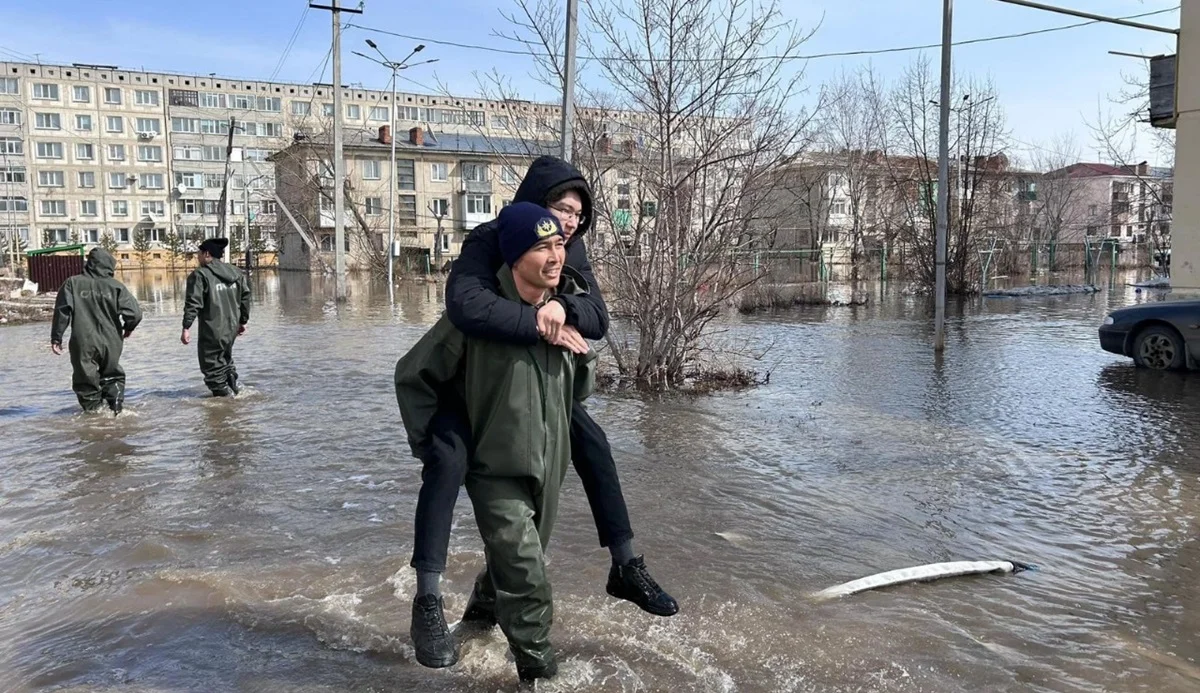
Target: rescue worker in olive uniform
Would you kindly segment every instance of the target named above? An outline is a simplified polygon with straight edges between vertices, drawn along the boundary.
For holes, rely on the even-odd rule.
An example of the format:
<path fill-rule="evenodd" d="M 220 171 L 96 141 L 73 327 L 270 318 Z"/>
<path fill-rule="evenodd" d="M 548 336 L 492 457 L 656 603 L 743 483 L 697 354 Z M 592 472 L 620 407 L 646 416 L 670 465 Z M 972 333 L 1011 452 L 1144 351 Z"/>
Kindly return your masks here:
<path fill-rule="evenodd" d="M 476 580 L 476 593 L 494 599 L 496 619 L 508 639 L 522 681 L 553 677 L 558 667 L 549 639 L 553 609 L 544 553 L 557 515 L 560 488 L 571 459 L 570 427 L 573 404 L 588 397 L 594 384 L 595 351 L 580 355 L 545 341 L 526 345 L 467 338 L 444 315 L 397 364 L 395 374 L 396 395 L 413 454 L 422 459 L 433 441 L 439 402 L 444 396 L 455 396 L 464 403 L 474 445 L 465 482 L 484 544 L 487 567 Z M 498 219 L 500 247 L 506 264 L 498 273 L 502 295 L 536 309 L 558 295 L 585 296 L 589 288 L 581 274 L 566 265 L 562 225 L 546 208 L 523 201 L 502 209 Z"/>
<path fill-rule="evenodd" d="M 190 328 L 199 317 L 198 358 L 206 386 L 218 397 L 236 395 L 239 391 L 238 376 L 232 353 L 236 338 L 245 333 L 250 314 L 250 292 L 246 279 L 239 269 L 222 261 L 228 240 L 224 238 L 207 239 L 199 245 L 198 266 L 187 279 L 181 343 L 190 344 Z"/>
<path fill-rule="evenodd" d="M 114 278 L 115 258 L 105 249 L 97 247 L 89 252 L 83 274 L 69 277 L 58 291 L 51 334 L 51 349 L 57 356 L 62 354 L 62 340 L 67 328 L 71 328 L 69 349 L 73 372 L 72 387 L 84 411 L 96 411 L 105 402 L 114 413 L 122 411 L 126 378 L 119 363 L 124 343 L 143 318 L 136 298 L 122 283 Z"/>

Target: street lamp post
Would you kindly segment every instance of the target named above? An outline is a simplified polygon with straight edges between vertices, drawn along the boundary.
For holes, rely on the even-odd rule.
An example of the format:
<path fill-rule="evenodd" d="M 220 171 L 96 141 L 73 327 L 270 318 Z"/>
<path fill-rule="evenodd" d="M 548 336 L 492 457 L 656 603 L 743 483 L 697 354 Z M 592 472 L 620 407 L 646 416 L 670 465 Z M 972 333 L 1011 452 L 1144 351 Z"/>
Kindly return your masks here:
<path fill-rule="evenodd" d="M 392 74 L 391 85 L 392 83 L 391 114 L 389 118 L 391 126 L 390 168 L 391 172 L 389 190 L 389 231 L 387 249 L 387 267 L 389 296 L 394 296 L 394 274 L 396 199 L 398 184 L 396 157 L 396 141 L 397 137 L 394 127 L 398 115 L 397 90 L 398 72 L 409 67 L 437 62 L 437 58 L 409 65 L 408 61 L 417 53 L 425 48 L 424 44 L 419 44 L 400 62 L 390 61 L 373 40 L 367 39 L 366 44 L 378 53 L 381 60 L 353 51 L 355 55 L 371 61 L 391 70 Z"/>

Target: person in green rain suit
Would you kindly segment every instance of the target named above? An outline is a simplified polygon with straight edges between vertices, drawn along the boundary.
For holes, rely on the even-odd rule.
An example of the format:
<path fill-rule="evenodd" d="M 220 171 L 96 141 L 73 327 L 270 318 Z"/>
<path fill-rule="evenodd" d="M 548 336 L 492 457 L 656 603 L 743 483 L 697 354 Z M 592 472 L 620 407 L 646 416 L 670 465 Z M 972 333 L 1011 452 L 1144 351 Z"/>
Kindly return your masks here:
<path fill-rule="evenodd" d="M 187 280 L 181 342 L 185 345 L 190 344 L 190 328 L 199 317 L 198 358 L 206 386 L 218 397 L 239 393 L 238 375 L 233 360 L 232 350 L 237 337 L 245 333 L 250 314 L 250 292 L 246 279 L 240 270 L 222 260 L 229 239 L 214 238 L 201 242 L 197 256 L 199 267 L 190 274 Z"/>
<path fill-rule="evenodd" d="M 571 458 L 570 421 L 574 401 L 583 401 L 594 387 L 594 349 L 582 356 L 544 341 L 532 346 L 469 339 L 444 316 L 396 363 L 395 376 L 396 395 L 413 455 L 421 459 L 431 444 L 440 397 L 452 393 L 463 403 L 475 443 L 465 482 L 484 545 L 487 567 L 476 581 L 476 592 L 494 602 L 496 619 L 508 640 L 521 681 L 554 677 L 558 669 L 549 638 L 554 612 L 544 553 L 556 518 L 561 485 Z M 564 239 L 560 222 L 546 209 L 526 201 L 502 209 L 498 218 L 500 250 L 507 265 L 497 273 L 503 296 L 537 308 L 559 294 L 586 295 L 589 287 L 581 274 L 564 264 Z"/>
<path fill-rule="evenodd" d="M 72 387 L 84 411 L 96 411 L 105 402 L 114 413 L 122 411 L 126 378 L 119 363 L 124 343 L 143 318 L 136 298 L 122 283 L 113 277 L 116 261 L 108 251 L 98 247 L 89 252 L 83 274 L 69 277 L 58 291 L 51 334 L 51 349 L 57 355 L 62 355 L 62 340 L 67 329 L 71 328 L 69 349 L 73 372 Z"/>

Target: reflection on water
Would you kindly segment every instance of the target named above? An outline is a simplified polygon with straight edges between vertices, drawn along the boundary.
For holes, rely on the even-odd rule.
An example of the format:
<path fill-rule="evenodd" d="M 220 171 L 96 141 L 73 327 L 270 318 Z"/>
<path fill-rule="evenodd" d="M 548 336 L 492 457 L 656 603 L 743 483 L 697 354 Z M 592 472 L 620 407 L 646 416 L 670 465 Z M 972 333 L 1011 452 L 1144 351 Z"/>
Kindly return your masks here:
<path fill-rule="evenodd" d="M 726 338 L 770 349 L 771 383 L 757 390 L 697 399 L 596 398 L 589 405 L 614 444 L 638 539 L 657 577 L 681 599 L 683 613 L 655 620 L 603 594 L 607 566 L 577 479 L 569 479 L 552 564 L 564 674 L 547 691 L 1196 690 L 1200 683 L 1198 436 L 1200 397 L 1195 375 L 1146 373 L 1097 348 L 1095 328 L 1108 309 L 1162 296 L 1133 290 L 1120 279 L 1098 296 L 967 301 L 949 307 L 947 355 L 934 359 L 928 301 L 870 284 L 871 305 L 734 318 Z M 233 400 L 206 399 L 194 350 L 178 343 L 184 273 L 124 275 L 148 311 L 145 323 L 126 345 L 127 412 L 118 418 L 76 414 L 68 363 L 48 353 L 46 324 L 0 329 L 0 458 L 0 688 L 6 691 L 61 690 L 207 691 L 512 690 L 514 676 L 499 632 L 468 640 L 461 665 L 436 673 L 416 666 L 406 634 L 414 577 L 407 567 L 419 466 L 408 457 L 390 383 L 393 363 L 441 313 L 440 284 L 404 283 L 390 305 L 385 286 L 354 278 L 347 303 L 334 304 L 331 279 L 286 273 L 255 276 L 253 320 L 236 353 L 246 392 Z M 840 602 L 813 605 L 804 596 L 829 585 L 890 568 L 955 559 L 1014 559 L 1038 564 L 1037 573 L 973 578 L 866 593 Z M 446 594 L 451 620 L 461 609 L 483 554 L 465 498 L 458 508 Z"/>

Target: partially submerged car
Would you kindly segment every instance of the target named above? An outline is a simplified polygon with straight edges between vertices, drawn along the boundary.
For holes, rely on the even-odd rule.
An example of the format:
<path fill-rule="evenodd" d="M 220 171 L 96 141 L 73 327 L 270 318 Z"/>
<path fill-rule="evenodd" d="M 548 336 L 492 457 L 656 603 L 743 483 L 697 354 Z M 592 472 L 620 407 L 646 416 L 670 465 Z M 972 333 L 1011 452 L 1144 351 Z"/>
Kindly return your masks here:
<path fill-rule="evenodd" d="M 1147 303 L 1116 310 L 1108 315 L 1099 329 L 1100 344 L 1105 351 L 1133 358 L 1136 366 L 1159 370 L 1170 370 L 1200 367 L 1200 300 L 1180 300 Z"/>

